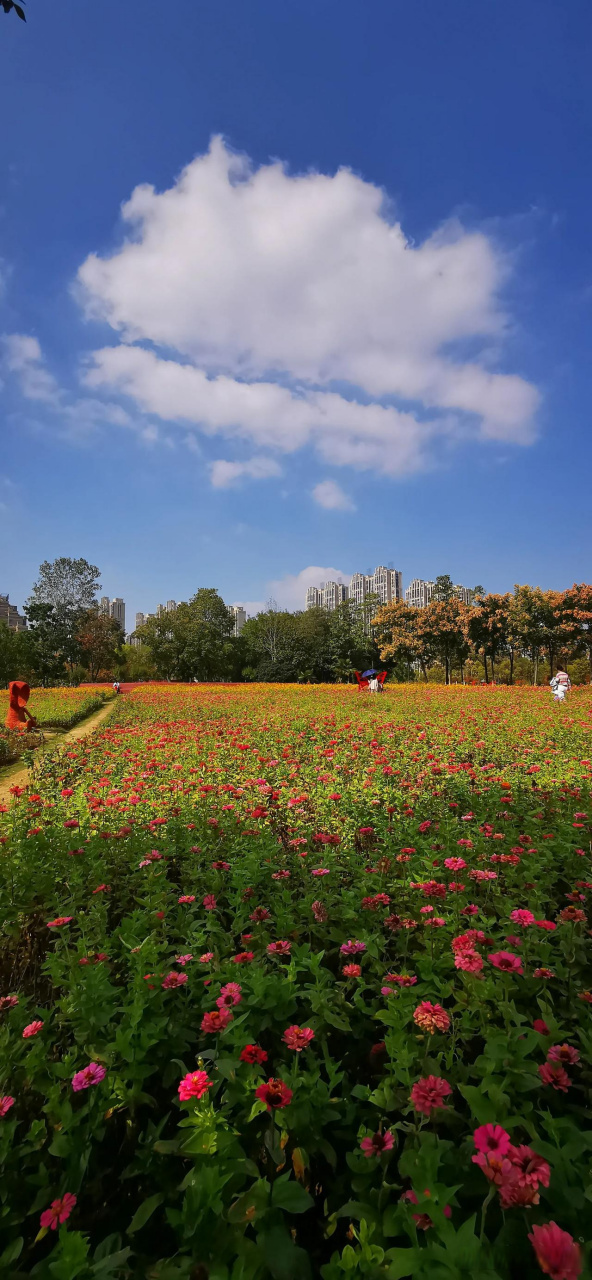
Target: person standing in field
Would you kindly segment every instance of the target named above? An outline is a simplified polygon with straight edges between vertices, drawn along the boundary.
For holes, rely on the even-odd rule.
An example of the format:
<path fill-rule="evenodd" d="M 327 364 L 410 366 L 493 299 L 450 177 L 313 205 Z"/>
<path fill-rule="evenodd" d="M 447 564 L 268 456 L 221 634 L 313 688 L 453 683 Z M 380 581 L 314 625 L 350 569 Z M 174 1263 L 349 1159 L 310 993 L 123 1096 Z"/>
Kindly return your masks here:
<path fill-rule="evenodd" d="M 9 683 L 9 707 L 5 722 L 5 726 L 9 729 L 21 732 L 29 732 L 36 727 L 36 720 L 25 707 L 30 695 L 30 688 L 27 682 L 17 680 Z"/>
<path fill-rule="evenodd" d="M 554 695 L 554 701 L 563 702 L 571 686 L 571 682 L 567 673 L 560 668 L 550 682 Z"/>

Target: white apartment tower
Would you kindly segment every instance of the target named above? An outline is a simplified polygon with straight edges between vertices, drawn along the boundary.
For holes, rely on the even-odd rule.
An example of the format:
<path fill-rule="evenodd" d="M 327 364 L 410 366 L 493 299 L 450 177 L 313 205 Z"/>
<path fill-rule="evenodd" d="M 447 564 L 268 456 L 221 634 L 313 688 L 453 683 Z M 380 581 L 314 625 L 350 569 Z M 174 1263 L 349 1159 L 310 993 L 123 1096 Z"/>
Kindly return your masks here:
<path fill-rule="evenodd" d="M 112 618 L 118 622 L 123 632 L 125 633 L 125 603 L 123 599 L 118 596 L 111 601 L 110 606 L 109 613 Z"/>
<path fill-rule="evenodd" d="M 371 584 L 370 591 L 379 597 L 382 604 L 397 602 L 403 598 L 402 579 L 402 572 L 382 566 L 378 566 L 369 580 Z"/>
<path fill-rule="evenodd" d="M 405 592 L 405 602 L 414 607 L 424 607 L 431 601 L 435 587 L 435 581 L 414 579 L 409 585 Z"/>
<path fill-rule="evenodd" d="M 241 605 L 229 605 L 229 612 L 234 616 L 234 622 L 233 633 L 235 637 L 240 636 L 247 620 L 246 610 Z"/>
<path fill-rule="evenodd" d="M 145 614 L 142 612 L 136 612 L 135 617 L 135 628 L 136 630 L 142 626 L 143 626 L 146 620 Z"/>
<path fill-rule="evenodd" d="M 344 584 L 331 581 L 324 584 L 322 591 L 322 603 L 325 609 L 333 611 L 348 599 L 348 589 Z"/>
<path fill-rule="evenodd" d="M 306 596 L 306 601 L 305 606 L 306 610 L 316 607 L 320 607 L 322 604 L 322 591 L 315 586 L 307 587 Z"/>

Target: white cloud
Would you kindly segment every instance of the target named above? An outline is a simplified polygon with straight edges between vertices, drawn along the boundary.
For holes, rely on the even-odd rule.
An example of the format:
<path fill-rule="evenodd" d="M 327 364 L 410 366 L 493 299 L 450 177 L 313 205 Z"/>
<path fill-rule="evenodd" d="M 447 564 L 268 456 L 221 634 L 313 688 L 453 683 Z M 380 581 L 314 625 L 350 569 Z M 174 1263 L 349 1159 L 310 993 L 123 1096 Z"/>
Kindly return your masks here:
<path fill-rule="evenodd" d="M 492 238 L 451 221 L 416 247 L 391 216 L 382 190 L 343 168 L 332 176 L 315 173 L 291 176 L 279 162 L 255 169 L 216 137 L 207 153 L 190 162 L 171 189 L 158 193 L 149 185 L 138 186 L 122 210 L 130 235 L 110 257 L 89 256 L 78 272 L 78 290 L 88 314 L 108 320 L 125 345 L 97 352 L 89 378 L 95 386 L 115 387 L 158 416 L 192 422 L 207 432 L 241 435 L 256 445 L 292 450 L 309 441 L 332 462 L 400 474 L 427 464 L 441 435 L 455 440 L 467 434 L 525 444 L 532 440 L 538 392 L 520 376 L 491 370 L 492 353 L 502 346 L 508 326 L 499 300 L 510 266 Z M 151 342 L 173 354 L 170 360 L 129 344 Z M 402 398 L 407 412 L 376 402 L 387 397 Z M 458 354 L 468 344 L 482 354 L 469 360 Z M 352 388 L 344 396 L 333 392 L 336 381 Z"/>
<path fill-rule="evenodd" d="M 215 460 L 210 465 L 210 474 L 212 486 L 216 488 L 228 488 L 244 477 L 249 477 L 253 479 L 265 479 L 281 475 L 281 469 L 278 463 L 273 459 L 264 455 L 260 455 L 243 462 L 236 462 L 224 460 Z"/>
<path fill-rule="evenodd" d="M 7 370 L 16 375 L 22 391 L 26 398 L 43 402 L 57 407 L 61 399 L 60 390 L 53 375 L 46 369 L 39 342 L 34 336 L 21 334 L 3 335 L 2 344 L 4 352 L 4 363 Z"/>
<path fill-rule="evenodd" d="M 355 507 L 353 502 L 335 481 L 328 479 L 317 484 L 312 491 L 312 495 L 316 503 L 327 510 L 354 511 Z"/>
<path fill-rule="evenodd" d="M 282 607 L 293 610 L 298 609 L 304 609 L 306 590 L 308 586 L 318 586 L 328 581 L 333 581 L 349 583 L 351 575 L 333 567 L 324 567 L 316 565 L 309 565 L 297 574 L 291 575 L 286 575 L 280 579 L 272 580 L 267 584 L 267 598 L 272 598 Z"/>

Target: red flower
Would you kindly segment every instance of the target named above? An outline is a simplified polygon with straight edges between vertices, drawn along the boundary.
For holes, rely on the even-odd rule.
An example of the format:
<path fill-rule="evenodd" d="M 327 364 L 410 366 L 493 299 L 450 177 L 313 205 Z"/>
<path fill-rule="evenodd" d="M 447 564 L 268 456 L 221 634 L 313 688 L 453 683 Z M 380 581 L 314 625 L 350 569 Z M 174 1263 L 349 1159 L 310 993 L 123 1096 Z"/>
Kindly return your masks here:
<path fill-rule="evenodd" d="M 172 970 L 162 982 L 161 985 L 163 989 L 170 989 L 179 987 L 187 983 L 188 979 L 188 975 L 185 973 L 178 973 Z"/>
<path fill-rule="evenodd" d="M 538 1033 L 544 1035 L 549 1035 L 550 1031 L 546 1023 L 541 1019 L 535 1019 L 533 1022 L 533 1029 Z"/>
<path fill-rule="evenodd" d="M 241 1050 L 240 1057 L 241 1061 L 251 1064 L 255 1064 L 262 1065 L 268 1058 L 268 1054 L 262 1048 L 255 1044 L 248 1044 Z"/>
<path fill-rule="evenodd" d="M 528 1238 L 532 1245 L 539 1265 L 542 1271 L 554 1280 L 577 1280 L 583 1269 L 583 1263 L 579 1246 L 570 1234 L 559 1228 L 554 1221 L 546 1224 L 535 1226 Z"/>
<path fill-rule="evenodd" d="M 473 1140 L 478 1151 L 488 1156 L 502 1157 L 506 1155 L 511 1145 L 510 1135 L 499 1125 L 488 1123 L 477 1128 L 473 1134 Z"/>
<path fill-rule="evenodd" d="M 344 977 L 351 978 L 357 978 L 361 976 L 361 966 L 357 964 L 349 964 L 344 966 L 342 972 Z"/>
<path fill-rule="evenodd" d="M 74 917 L 70 917 L 63 916 L 47 922 L 47 928 L 58 928 L 70 922 Z"/>
<path fill-rule="evenodd" d="M 446 1106 L 445 1099 L 453 1092 L 450 1084 L 443 1078 L 432 1075 L 418 1080 L 411 1089 L 410 1100 L 415 1110 L 429 1116 L 433 1110 L 441 1109 Z"/>
<path fill-rule="evenodd" d="M 22 1035 L 23 1038 L 28 1038 L 36 1036 L 43 1028 L 44 1024 L 43 1021 L 37 1020 L 27 1025 L 24 1029 Z"/>
<path fill-rule="evenodd" d="M 290 1104 L 294 1092 L 279 1078 L 270 1078 L 256 1089 L 255 1096 L 266 1104 L 268 1110 L 282 1109 Z"/>

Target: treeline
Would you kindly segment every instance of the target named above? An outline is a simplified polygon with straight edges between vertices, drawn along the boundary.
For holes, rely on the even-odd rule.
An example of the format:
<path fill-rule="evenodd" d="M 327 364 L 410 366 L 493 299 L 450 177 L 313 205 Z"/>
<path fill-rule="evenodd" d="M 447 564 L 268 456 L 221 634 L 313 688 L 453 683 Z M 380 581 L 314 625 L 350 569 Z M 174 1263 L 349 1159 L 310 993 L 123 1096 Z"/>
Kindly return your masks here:
<path fill-rule="evenodd" d="M 567 668 L 574 684 L 592 679 L 592 586 L 580 583 L 561 593 L 517 585 L 513 593 L 495 594 L 476 587 L 475 603 L 469 607 L 459 600 L 449 575 L 438 577 L 432 603 L 421 609 L 402 603 L 382 606 L 377 597 L 368 597 L 362 606 L 347 600 L 332 612 L 319 608 L 296 612 L 278 609 L 272 601 L 258 616 L 247 621 L 240 636 L 234 636 L 234 618 L 215 588 L 201 588 L 174 612 L 150 619 L 135 634 L 136 644 L 128 645 L 117 621 L 98 613 L 99 570 L 82 559 L 44 562 L 25 608 L 28 630 L 17 633 L 0 623 L 0 684 L 19 677 L 44 685 L 118 678 L 122 680 L 156 679 L 213 681 L 342 682 L 352 680 L 354 671 L 385 664 L 391 680 L 546 682 L 560 664 Z"/>
<path fill-rule="evenodd" d="M 513 683 L 517 676 L 522 680 L 529 678 L 535 684 L 547 679 L 561 666 L 568 667 L 573 682 L 588 682 L 592 676 L 592 585 L 576 584 L 564 592 L 548 591 L 517 584 L 512 594 L 484 593 L 477 595 L 473 606 L 468 607 L 456 597 L 451 579 L 438 579 L 443 586 L 429 605 L 419 609 L 400 603 L 381 607 L 373 621 L 373 629 L 384 661 L 400 666 L 405 663 L 428 680 L 439 669 L 448 684 L 456 671 L 460 679 L 497 679 Z"/>

